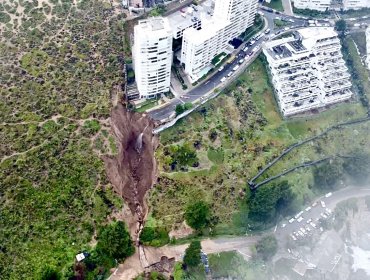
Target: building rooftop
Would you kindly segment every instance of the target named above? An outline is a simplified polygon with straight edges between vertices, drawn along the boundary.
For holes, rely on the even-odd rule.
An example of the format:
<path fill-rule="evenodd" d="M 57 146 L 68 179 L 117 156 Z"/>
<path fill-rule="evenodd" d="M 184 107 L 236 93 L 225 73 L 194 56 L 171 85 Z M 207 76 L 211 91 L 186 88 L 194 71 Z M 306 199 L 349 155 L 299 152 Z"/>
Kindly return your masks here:
<path fill-rule="evenodd" d="M 230 21 L 218 21 L 214 19 L 208 19 L 208 20 L 202 22 L 202 29 L 198 30 L 194 29 L 195 28 L 190 28 L 184 31 L 184 35 L 186 34 L 187 37 L 189 41 L 190 41 L 194 44 L 201 44 L 205 41 L 215 36 L 220 30 L 224 28 L 230 24 Z"/>
<path fill-rule="evenodd" d="M 152 17 L 154 18 L 150 18 L 143 20 L 141 20 L 139 21 L 137 26 L 144 31 L 151 31 L 166 30 L 170 30 L 170 27 L 167 19 L 166 18 L 158 17 Z"/>
<path fill-rule="evenodd" d="M 170 26 L 174 29 L 174 31 L 182 30 L 192 25 L 197 20 L 211 19 L 213 14 L 212 2 L 211 0 L 207 0 L 201 4 L 197 6 L 192 5 L 185 7 L 180 10 L 173 13 L 168 16 L 167 17 L 169 21 Z"/>

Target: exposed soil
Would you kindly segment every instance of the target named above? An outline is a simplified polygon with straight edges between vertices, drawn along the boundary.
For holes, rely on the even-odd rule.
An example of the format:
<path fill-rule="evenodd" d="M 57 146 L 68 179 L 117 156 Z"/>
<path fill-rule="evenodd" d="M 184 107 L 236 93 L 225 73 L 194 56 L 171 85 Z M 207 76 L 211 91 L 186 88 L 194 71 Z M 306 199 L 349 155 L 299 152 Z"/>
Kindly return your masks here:
<path fill-rule="evenodd" d="M 155 122 L 145 115 L 127 110 L 123 104 L 119 103 L 112 109 L 111 116 L 111 128 L 119 144 L 117 156 L 103 156 L 107 174 L 110 181 L 114 187 L 116 192 L 125 200 L 132 215 L 132 218 L 126 217 L 126 221 L 128 222 L 131 235 L 138 245 L 138 236 L 142 228 L 148 210 L 145 201 L 145 195 L 149 189 L 153 186 L 157 176 L 157 166 L 154 154 L 159 142 L 157 137 L 152 133 Z"/>

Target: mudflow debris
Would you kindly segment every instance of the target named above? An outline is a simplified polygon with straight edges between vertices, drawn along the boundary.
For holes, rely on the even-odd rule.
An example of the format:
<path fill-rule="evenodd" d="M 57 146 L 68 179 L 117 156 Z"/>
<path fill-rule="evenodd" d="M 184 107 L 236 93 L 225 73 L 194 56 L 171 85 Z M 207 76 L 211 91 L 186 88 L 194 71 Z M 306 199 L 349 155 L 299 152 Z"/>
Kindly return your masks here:
<path fill-rule="evenodd" d="M 111 126 L 118 143 L 118 154 L 115 156 L 105 156 L 104 160 L 107 174 L 110 181 L 114 187 L 116 192 L 123 197 L 136 221 L 136 225 L 135 234 L 138 235 L 142 228 L 145 217 L 147 213 L 147 207 L 145 201 L 145 194 L 153 185 L 156 179 L 157 173 L 157 168 L 154 153 L 158 145 L 158 138 L 152 132 L 155 124 L 150 118 L 143 114 L 129 111 L 121 104 L 118 105 L 112 109 L 111 118 Z"/>

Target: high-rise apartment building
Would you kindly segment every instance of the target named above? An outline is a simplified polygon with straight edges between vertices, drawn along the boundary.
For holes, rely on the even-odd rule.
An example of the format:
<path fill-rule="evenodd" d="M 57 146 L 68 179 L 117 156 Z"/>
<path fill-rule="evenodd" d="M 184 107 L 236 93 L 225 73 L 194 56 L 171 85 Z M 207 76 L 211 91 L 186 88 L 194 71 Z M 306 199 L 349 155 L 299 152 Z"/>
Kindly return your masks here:
<path fill-rule="evenodd" d="M 327 105 L 343 101 L 352 97 L 350 77 L 348 70 L 342 57 L 340 41 L 334 28 L 318 27 L 311 27 L 297 31 L 294 37 L 284 38 L 265 43 L 263 51 L 266 56 L 271 72 L 276 95 L 281 111 L 284 116 L 288 116 L 323 107 Z"/>
<path fill-rule="evenodd" d="M 211 20 L 203 23 L 203 27 L 201 30 L 191 29 L 184 30 L 181 54 L 181 62 L 185 67 L 185 71 L 192 82 L 197 80 L 207 73 L 203 73 L 204 69 L 211 64 L 212 59 L 226 49 L 228 42 L 228 37 L 226 34 L 226 29 L 230 26 L 230 22 L 226 21 L 217 21 Z"/>
<path fill-rule="evenodd" d="M 370 26 L 369 26 L 366 31 L 366 41 L 367 57 L 366 61 L 367 63 L 368 68 L 370 71 Z"/>
<path fill-rule="evenodd" d="M 134 44 L 133 48 L 134 66 L 138 90 L 140 94 L 140 98 L 151 98 L 169 91 L 170 83 L 170 77 L 173 53 L 172 50 L 172 31 L 167 19 L 161 17 L 157 17 L 139 21 L 139 22 L 134 29 Z"/>
<path fill-rule="evenodd" d="M 204 71 L 210 65 L 213 58 L 226 50 L 229 41 L 237 37 L 253 24 L 257 10 L 258 0 L 216 0 L 215 3 L 214 13 L 212 19 L 202 20 L 202 28 L 198 30 L 190 28 L 183 31 L 183 36 L 181 58 L 181 62 L 185 67 L 185 71 L 189 76 L 192 81 L 196 81 L 204 75 Z"/>
<path fill-rule="evenodd" d="M 231 39 L 238 37 L 242 33 L 249 27 L 253 24 L 257 10 L 258 6 L 258 0 L 215 0 L 214 17 L 217 21 L 229 21 L 232 23 L 226 31 L 226 35 Z"/>

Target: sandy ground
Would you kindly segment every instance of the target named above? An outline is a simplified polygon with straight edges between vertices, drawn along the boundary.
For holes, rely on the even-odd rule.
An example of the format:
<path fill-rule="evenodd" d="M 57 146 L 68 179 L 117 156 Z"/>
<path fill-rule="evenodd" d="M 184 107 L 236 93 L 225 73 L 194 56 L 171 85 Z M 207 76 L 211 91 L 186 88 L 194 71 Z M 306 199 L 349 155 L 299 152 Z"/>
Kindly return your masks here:
<path fill-rule="evenodd" d="M 203 251 L 208 254 L 218 253 L 228 251 L 237 251 L 248 261 L 251 257 L 251 247 L 258 241 L 259 237 L 253 236 L 255 237 L 236 237 L 232 238 L 208 239 L 201 242 Z M 144 248 L 146 258 L 149 265 L 159 262 L 162 256 L 166 256 L 169 258 L 175 258 L 177 261 L 182 259 L 185 250 L 188 246 L 188 243 L 183 245 L 179 245 L 171 246 L 167 245 L 159 248 L 147 247 Z M 118 269 L 111 275 L 110 280 L 125 280 L 132 279 L 145 270 L 143 268 L 139 259 L 139 254 L 137 251 L 134 255 L 127 259 L 124 263 L 119 265 Z"/>

